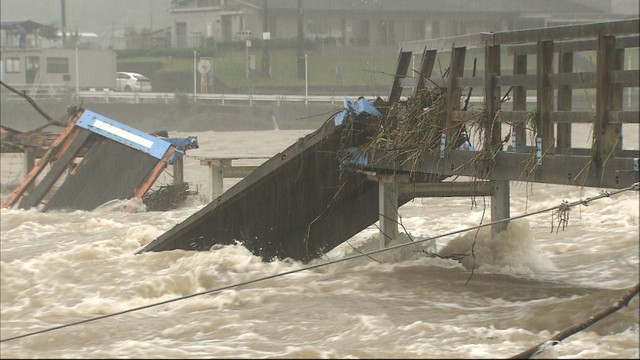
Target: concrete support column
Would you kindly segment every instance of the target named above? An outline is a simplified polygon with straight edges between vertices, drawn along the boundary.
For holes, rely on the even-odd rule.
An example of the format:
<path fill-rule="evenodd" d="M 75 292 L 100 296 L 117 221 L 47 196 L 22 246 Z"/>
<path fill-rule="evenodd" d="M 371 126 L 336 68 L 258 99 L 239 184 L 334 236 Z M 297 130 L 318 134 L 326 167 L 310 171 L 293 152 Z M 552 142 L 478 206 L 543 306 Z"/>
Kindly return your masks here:
<path fill-rule="evenodd" d="M 177 157 L 175 158 L 174 158 L 172 166 L 173 166 L 173 184 L 176 185 L 184 183 L 184 158 L 182 157 Z"/>
<path fill-rule="evenodd" d="M 396 239 L 398 235 L 398 186 L 394 177 L 393 181 L 379 181 L 379 224 L 381 235 L 381 247 L 384 248 L 388 247 L 392 240 Z"/>
<path fill-rule="evenodd" d="M 222 162 L 219 160 L 211 160 L 208 165 L 209 165 L 209 175 L 211 190 L 211 201 L 217 197 L 223 193 L 223 189 L 224 169 Z"/>
<path fill-rule="evenodd" d="M 25 149 L 25 151 L 23 154 L 23 173 L 25 177 L 26 177 L 33 168 L 35 164 L 35 155 L 33 151 L 29 149 Z"/>
<path fill-rule="evenodd" d="M 35 155 L 33 151 L 34 150 L 26 149 L 25 150 L 23 157 L 23 169 L 24 177 L 26 178 L 27 176 L 34 167 L 35 165 Z M 25 190 L 29 193 L 31 193 L 35 186 L 35 183 L 33 183 Z"/>
<path fill-rule="evenodd" d="M 493 194 L 491 198 L 491 221 L 496 221 L 508 218 L 510 217 L 510 189 L 508 180 L 493 180 Z M 501 223 L 492 225 L 492 236 L 494 236 L 498 233 L 506 230 L 509 222 L 503 222 Z"/>

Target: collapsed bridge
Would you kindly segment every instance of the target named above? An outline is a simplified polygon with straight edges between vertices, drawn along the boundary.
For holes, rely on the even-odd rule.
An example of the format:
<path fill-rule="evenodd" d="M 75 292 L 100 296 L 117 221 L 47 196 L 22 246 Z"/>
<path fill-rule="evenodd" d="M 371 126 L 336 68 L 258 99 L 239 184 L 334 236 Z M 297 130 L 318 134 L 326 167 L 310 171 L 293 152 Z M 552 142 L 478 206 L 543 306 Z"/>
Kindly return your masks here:
<path fill-rule="evenodd" d="M 238 241 L 264 260 L 289 258 L 305 261 L 316 259 L 378 220 L 384 245 L 397 236 L 398 207 L 416 197 L 465 196 L 491 196 L 491 216 L 493 221 L 510 218 L 510 181 L 536 182 L 589 187 L 622 188 L 638 182 L 640 151 L 623 149 L 623 124 L 639 124 L 638 106 L 623 105 L 623 92 L 638 91 L 639 69 L 624 70 L 625 50 L 638 48 L 638 19 L 622 21 L 475 35 L 402 44 L 408 48 L 423 50 L 420 67 L 407 75 L 413 56 L 412 51 L 401 50 L 393 86 L 387 102 L 379 98 L 372 104 L 361 98 L 357 102 L 345 101 L 345 110 L 335 114 L 319 129 L 277 154 L 206 206 L 136 252 L 179 250 L 208 250 L 216 244 L 231 244 Z M 571 124 L 591 124 L 594 130 L 590 149 L 572 147 Z M 573 65 L 573 58 L 584 52 L 596 52 L 596 65 L 594 71 L 578 72 Z M 574 89 L 589 89 L 595 108 L 582 109 L 573 106 Z M 480 91 L 485 99 L 479 112 L 466 108 L 472 90 Z M 449 65 L 441 78 L 432 77 L 435 63 Z M 534 106 L 528 109 L 527 90 L 535 90 Z M 443 181 L 458 176 L 471 177 L 471 182 Z M 410 88 L 414 93 L 405 101 L 401 101 L 402 90 Z M 535 56 L 535 71 L 531 74 L 526 60 Z M 494 233 L 505 230 L 507 222 L 491 226 Z M 475 52 L 479 53 L 484 68 L 477 71 Z M 469 142 L 471 134 L 479 136 L 475 147 Z M 501 58 L 512 59 L 506 67 Z M 503 127 L 510 128 L 505 137 Z M 554 56 L 558 57 L 556 70 Z"/>

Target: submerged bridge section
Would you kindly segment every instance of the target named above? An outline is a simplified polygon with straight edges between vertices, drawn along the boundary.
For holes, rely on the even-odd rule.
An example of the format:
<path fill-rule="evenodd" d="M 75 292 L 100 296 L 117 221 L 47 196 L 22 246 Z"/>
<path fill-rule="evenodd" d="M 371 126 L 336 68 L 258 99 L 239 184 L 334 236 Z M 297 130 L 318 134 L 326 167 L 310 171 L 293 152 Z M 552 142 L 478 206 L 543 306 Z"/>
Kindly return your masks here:
<path fill-rule="evenodd" d="M 476 35 L 402 44 L 394 83 L 387 100 L 345 102 L 345 110 L 334 115 L 319 129 L 277 154 L 208 205 L 137 252 L 179 249 L 207 250 L 217 244 L 229 244 L 238 241 L 265 260 L 287 257 L 307 261 L 322 255 L 368 226 L 379 221 L 384 246 L 398 234 L 398 207 L 415 197 L 460 196 L 491 196 L 491 215 L 493 221 L 510 218 L 509 181 L 537 182 L 592 187 L 623 188 L 638 182 L 638 149 L 623 149 L 623 127 L 629 125 L 638 132 L 639 116 L 637 102 L 624 104 L 624 96 L 638 91 L 640 73 L 638 69 L 639 19 L 623 21 Z M 592 127 L 591 148 L 573 147 L 572 126 L 583 123 Z M 577 71 L 574 61 L 578 56 L 595 58 L 595 67 L 588 71 Z M 468 108 L 468 98 L 482 94 L 485 100 L 480 109 Z M 573 105 L 578 91 L 586 96 L 589 107 Z M 420 68 L 409 71 L 415 51 L 421 54 Z M 527 108 L 527 97 L 536 96 L 535 108 Z M 445 181 L 459 176 L 471 178 L 469 182 Z M 502 231 L 508 223 L 494 225 L 494 232 Z"/>

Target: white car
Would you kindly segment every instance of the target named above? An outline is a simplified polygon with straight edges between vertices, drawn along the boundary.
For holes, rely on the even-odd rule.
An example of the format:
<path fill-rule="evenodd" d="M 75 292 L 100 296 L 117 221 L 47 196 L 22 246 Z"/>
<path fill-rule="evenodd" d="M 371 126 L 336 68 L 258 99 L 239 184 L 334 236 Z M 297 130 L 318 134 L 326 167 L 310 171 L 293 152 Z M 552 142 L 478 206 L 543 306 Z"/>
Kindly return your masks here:
<path fill-rule="evenodd" d="M 129 72 L 117 72 L 116 75 L 117 78 L 116 83 L 116 91 L 135 92 L 152 92 L 152 87 L 150 79 L 143 75 L 137 73 Z"/>

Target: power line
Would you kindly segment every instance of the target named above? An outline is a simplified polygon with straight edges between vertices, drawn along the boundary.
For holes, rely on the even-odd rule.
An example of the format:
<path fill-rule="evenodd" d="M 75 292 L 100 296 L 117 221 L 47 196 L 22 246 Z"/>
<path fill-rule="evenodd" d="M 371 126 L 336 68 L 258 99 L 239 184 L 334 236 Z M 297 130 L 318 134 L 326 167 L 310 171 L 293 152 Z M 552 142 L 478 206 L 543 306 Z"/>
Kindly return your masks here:
<path fill-rule="evenodd" d="M 563 201 L 560 205 L 504 219 L 498 220 L 475 226 L 411 242 L 399 244 L 376 250 L 365 252 L 326 262 L 263 277 L 222 287 L 175 298 L 117 312 L 74 322 L 19 335 L 0 340 L 0 343 L 15 340 L 82 324 L 158 306 L 191 298 L 203 295 L 216 293 L 233 288 L 239 287 L 279 277 L 343 262 L 358 258 L 417 244 L 438 239 L 444 237 L 458 234 L 509 221 L 527 217 L 554 210 L 561 209 L 567 209 L 579 205 L 583 205 L 587 206 L 592 201 L 611 196 L 630 190 L 639 190 L 640 183 L 636 183 L 626 188 L 620 189 L 612 192 L 604 191 L 599 195 L 593 197 L 570 202 Z"/>

